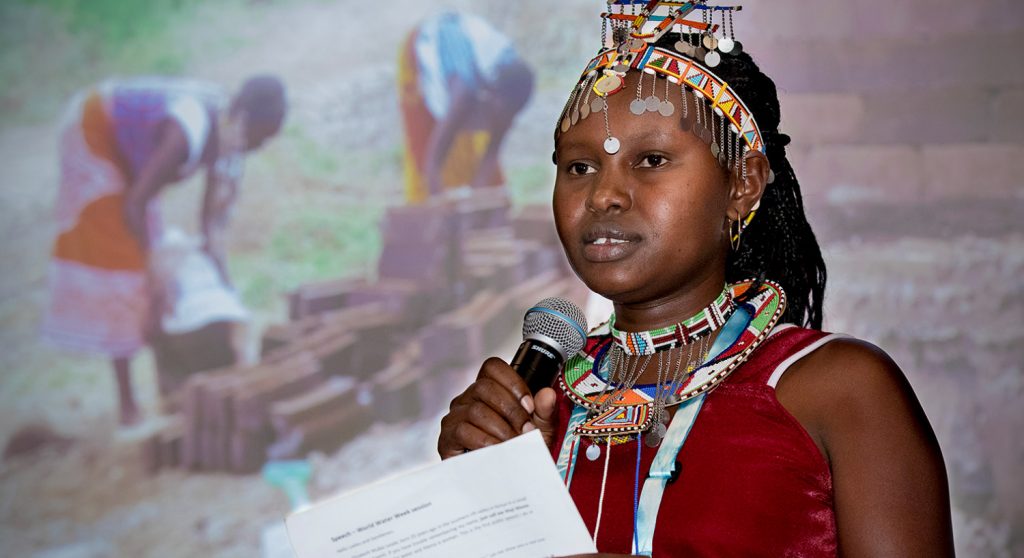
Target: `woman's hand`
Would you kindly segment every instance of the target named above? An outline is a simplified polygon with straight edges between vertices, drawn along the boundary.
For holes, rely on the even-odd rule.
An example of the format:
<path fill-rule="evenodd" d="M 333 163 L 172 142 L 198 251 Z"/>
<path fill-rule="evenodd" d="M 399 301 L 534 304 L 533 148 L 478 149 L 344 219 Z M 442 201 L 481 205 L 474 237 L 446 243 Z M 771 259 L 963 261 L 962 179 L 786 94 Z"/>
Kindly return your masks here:
<path fill-rule="evenodd" d="M 556 399 L 554 389 L 544 388 L 532 397 L 525 382 L 507 363 L 493 356 L 484 362 L 474 383 L 451 402 L 449 412 L 441 421 L 441 431 L 438 443 L 438 452 L 443 460 L 466 452 L 502 442 L 521 434 L 536 429 L 540 430 L 547 445 L 551 443 L 555 427 L 554 415 Z"/>

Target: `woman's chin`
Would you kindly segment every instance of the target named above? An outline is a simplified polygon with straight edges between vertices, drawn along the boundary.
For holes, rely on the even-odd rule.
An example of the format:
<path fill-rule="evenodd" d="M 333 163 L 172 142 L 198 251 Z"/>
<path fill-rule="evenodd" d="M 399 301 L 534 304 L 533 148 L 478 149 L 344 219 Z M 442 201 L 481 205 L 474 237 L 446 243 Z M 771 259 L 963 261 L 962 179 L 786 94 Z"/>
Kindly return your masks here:
<path fill-rule="evenodd" d="M 614 302 L 627 302 L 632 299 L 639 287 L 636 283 L 635 277 L 619 278 L 620 279 L 606 277 L 596 278 L 589 278 L 581 274 L 577 274 L 583 282 L 590 290 L 599 295 Z"/>

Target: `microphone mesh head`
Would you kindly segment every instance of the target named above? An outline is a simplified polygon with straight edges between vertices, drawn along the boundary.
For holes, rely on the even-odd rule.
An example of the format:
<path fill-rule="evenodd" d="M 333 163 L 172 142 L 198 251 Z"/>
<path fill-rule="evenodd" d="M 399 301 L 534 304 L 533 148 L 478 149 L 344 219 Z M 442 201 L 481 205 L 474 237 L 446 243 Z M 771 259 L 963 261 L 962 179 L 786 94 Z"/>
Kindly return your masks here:
<path fill-rule="evenodd" d="M 585 316 L 582 310 L 572 302 L 559 297 L 550 297 L 539 302 L 532 308 L 528 310 L 524 318 L 523 331 L 524 340 L 540 336 L 545 337 L 557 343 L 561 346 L 554 348 L 564 351 L 563 357 L 568 358 L 580 351 L 584 346 L 586 338 L 587 325 Z"/>

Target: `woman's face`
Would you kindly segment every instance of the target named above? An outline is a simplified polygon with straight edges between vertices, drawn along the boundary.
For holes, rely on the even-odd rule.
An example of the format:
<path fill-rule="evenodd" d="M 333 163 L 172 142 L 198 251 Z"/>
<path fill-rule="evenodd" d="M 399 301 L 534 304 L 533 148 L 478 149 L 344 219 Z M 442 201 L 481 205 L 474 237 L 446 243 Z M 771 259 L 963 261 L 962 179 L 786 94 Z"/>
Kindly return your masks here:
<path fill-rule="evenodd" d="M 280 131 L 281 125 L 281 120 L 269 122 L 266 120 L 254 120 L 246 119 L 245 128 L 245 151 L 255 151 L 262 147 L 266 141 L 274 136 Z"/>
<path fill-rule="evenodd" d="M 622 142 L 619 152 L 611 156 L 602 148 L 606 137 L 604 114 L 596 113 L 580 121 L 558 139 L 556 146 L 557 171 L 553 202 L 557 230 L 569 260 L 578 275 L 592 290 L 620 304 L 644 304 L 667 300 L 698 287 L 723 284 L 728 243 L 726 226 L 731 196 L 729 175 L 720 167 L 706 143 L 681 128 L 678 86 L 673 86 L 676 114 L 667 118 L 654 111 L 636 117 L 629 110 L 638 77 L 632 73 L 622 91 L 608 98 L 610 133 Z M 645 92 L 652 77 L 644 77 Z M 664 81 L 659 80 L 659 92 L 664 90 Z"/>

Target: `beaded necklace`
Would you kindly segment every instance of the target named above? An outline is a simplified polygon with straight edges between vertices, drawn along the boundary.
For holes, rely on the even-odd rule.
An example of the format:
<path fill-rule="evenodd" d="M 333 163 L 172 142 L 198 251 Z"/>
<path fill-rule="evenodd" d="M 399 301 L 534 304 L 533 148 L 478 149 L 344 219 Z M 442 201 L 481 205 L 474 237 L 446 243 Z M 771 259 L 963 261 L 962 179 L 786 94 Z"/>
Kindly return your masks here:
<path fill-rule="evenodd" d="M 649 411 L 635 412 L 632 416 L 650 418 L 643 424 L 636 424 L 639 431 L 647 431 L 646 441 L 653 448 L 663 439 L 667 426 L 665 407 L 677 403 L 674 392 L 707 357 L 709 339 L 726 321 L 734 308 L 732 293 L 726 285 L 715 300 L 696 314 L 681 322 L 653 330 L 641 332 L 627 332 L 616 329 L 614 315 L 610 321 L 611 343 L 595 362 L 593 367 L 605 382 L 604 388 L 588 407 L 588 417 L 596 420 L 608 416 L 610 408 L 632 400 L 640 401 L 638 405 L 649 406 Z M 655 384 L 635 386 L 636 382 L 648 367 L 653 356 L 657 356 L 657 380 Z M 678 353 L 673 369 L 670 351 L 676 349 Z M 627 437 L 620 435 L 613 439 L 613 443 L 623 443 Z M 588 450 L 588 455 L 594 455 L 596 448 L 592 446 Z M 684 367 L 683 354 L 688 352 Z M 586 429 L 593 425 L 584 424 L 581 428 Z M 627 356 L 633 358 L 630 366 Z"/>
<path fill-rule="evenodd" d="M 614 326 L 614 315 L 609 324 L 612 341 L 628 355 L 648 355 L 660 351 L 670 350 L 679 346 L 692 343 L 701 337 L 720 328 L 726 322 L 734 307 L 734 302 L 731 290 L 726 286 L 711 304 L 684 321 L 668 326 L 649 331 L 637 332 L 628 332 L 619 330 Z"/>
<path fill-rule="evenodd" d="M 778 319 L 785 307 L 785 296 L 780 286 L 770 281 L 745 281 L 728 286 L 713 304 L 692 318 L 675 325 L 648 332 L 632 332 L 616 336 L 613 320 L 597 329 L 593 334 L 607 334 L 610 339 L 586 352 L 581 352 L 567 362 L 559 379 L 559 386 L 575 404 L 574 417 L 565 436 L 572 444 L 581 437 L 595 444 L 622 444 L 651 429 L 655 418 L 654 402 L 660 391 L 665 393 L 665 407 L 675 406 L 714 388 L 745 360 Z M 712 351 L 697 350 L 696 364 L 677 371 L 677 377 L 672 382 L 634 386 L 625 391 L 614 382 L 610 352 L 617 349 L 653 353 L 653 348 L 680 348 L 680 340 L 694 337 L 675 334 L 711 315 L 709 323 L 722 325 L 731 311 L 723 301 L 727 301 L 729 306 L 736 307 L 738 301 L 749 310 L 750 319 L 738 337 L 725 347 L 719 347 L 718 338 Z M 707 344 L 713 325 L 696 332 Z M 640 377 L 628 369 L 620 376 Z M 639 355 L 641 368 L 648 355 Z M 757 284 L 757 292 L 747 292 Z"/>
<path fill-rule="evenodd" d="M 574 356 L 566 365 L 560 380 L 560 386 L 575 404 L 558 454 L 557 467 L 568 488 L 571 483 L 582 438 L 589 439 L 588 457 L 592 462 L 600 456 L 600 450 L 591 454 L 591 448 L 599 448 L 598 443 L 606 444 L 605 465 L 597 521 L 600 525 L 604 489 L 612 445 L 635 439 L 637 458 L 633 507 L 633 554 L 650 556 L 657 516 L 666 485 L 679 476 L 676 458 L 694 424 L 707 394 L 746 360 L 774 328 L 785 309 L 785 295 L 780 286 L 770 281 L 745 281 L 726 287 L 738 305 L 726 321 L 708 354 L 713 355 L 697 368 L 678 386 L 671 382 L 672 405 L 681 405 L 673 417 L 642 486 L 640 473 L 641 435 L 649 425 L 652 413 L 650 401 L 636 401 L 636 397 L 623 397 L 612 403 L 604 414 L 592 418 L 591 410 L 608 387 L 602 376 L 594 371 L 601 369 L 601 361 L 612 345 L 610 341 Z M 611 322 L 595 331 L 592 335 L 611 335 Z M 637 396 L 643 389 L 631 389 L 626 396 Z"/>

